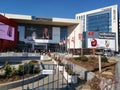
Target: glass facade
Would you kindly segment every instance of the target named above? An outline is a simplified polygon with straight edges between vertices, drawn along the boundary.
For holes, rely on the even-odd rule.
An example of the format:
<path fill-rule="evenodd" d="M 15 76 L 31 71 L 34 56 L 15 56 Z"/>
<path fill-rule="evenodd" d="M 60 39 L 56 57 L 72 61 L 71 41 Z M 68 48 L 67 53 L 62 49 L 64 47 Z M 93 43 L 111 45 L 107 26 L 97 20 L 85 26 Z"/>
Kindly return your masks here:
<path fill-rule="evenodd" d="M 67 27 L 61 27 L 60 30 L 60 40 L 65 40 L 68 34 L 67 35 L 68 31 L 67 33 Z"/>
<path fill-rule="evenodd" d="M 19 41 L 24 41 L 25 35 L 25 26 L 18 26 L 19 37 Z"/>
<path fill-rule="evenodd" d="M 30 38 L 31 38 L 34 39 L 32 38 L 39 39 L 45 39 L 52 40 L 52 26 L 44 25 L 26 25 L 25 29 L 26 27 L 25 33 L 25 37 L 29 39 Z"/>
<path fill-rule="evenodd" d="M 66 38 L 68 34 L 67 27 L 56 26 L 48 25 L 40 25 L 36 24 L 38 25 L 32 24 L 22 24 L 21 26 L 21 23 L 18 27 L 19 37 L 19 41 L 21 41 L 25 43 L 23 44 L 28 44 L 28 42 L 31 46 L 31 47 L 25 47 L 21 48 L 24 50 L 24 48 L 27 48 L 26 51 L 30 51 L 32 50 L 32 45 L 34 48 L 36 50 L 41 51 L 42 49 L 47 50 L 54 51 L 58 51 L 59 49 L 59 44 L 57 43 L 55 43 L 59 41 L 54 42 L 54 43 L 47 42 L 49 43 L 45 43 L 44 40 L 46 40 L 46 39 L 46 38 L 43 38 L 43 34 L 44 28 L 48 28 L 49 34 L 49 39 L 47 39 L 47 40 L 55 40 L 53 37 L 54 34 L 52 33 L 56 33 L 54 31 L 54 27 L 56 27 L 60 29 L 60 32 L 58 31 L 60 34 L 60 36 L 57 36 L 61 39 L 59 40 L 65 40 L 65 38 Z M 34 47 L 32 44 L 33 42 L 32 38 L 43 40 L 43 43 L 41 42 L 35 42 Z M 34 31 L 36 34 L 33 35 Z"/>
<path fill-rule="evenodd" d="M 90 14 L 89 13 L 86 17 L 86 31 L 94 31 L 107 32 L 111 32 L 111 10 L 107 10 L 105 11 L 96 13 Z"/>

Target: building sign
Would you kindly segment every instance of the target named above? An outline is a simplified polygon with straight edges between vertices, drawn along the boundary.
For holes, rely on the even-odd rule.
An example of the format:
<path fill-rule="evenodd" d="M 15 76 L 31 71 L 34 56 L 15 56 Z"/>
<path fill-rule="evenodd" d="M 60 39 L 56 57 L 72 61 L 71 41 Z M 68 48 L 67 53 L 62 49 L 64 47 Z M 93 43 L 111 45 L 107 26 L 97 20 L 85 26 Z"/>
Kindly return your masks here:
<path fill-rule="evenodd" d="M 87 44 L 87 48 L 95 48 L 99 47 L 110 48 L 111 50 L 115 50 L 116 46 L 115 48 L 116 45 L 115 42 L 116 38 L 116 34 L 112 32 L 96 32 L 92 33 L 94 32 L 90 33 L 92 32 L 87 32 L 86 34 Z"/>
<path fill-rule="evenodd" d="M 115 39 L 115 33 L 110 33 L 100 32 L 98 38 L 101 39 Z"/>
<path fill-rule="evenodd" d="M 116 10 L 113 10 L 113 20 L 116 20 Z"/>
<path fill-rule="evenodd" d="M 55 70 L 42 70 L 42 74 L 55 74 Z"/>
<path fill-rule="evenodd" d="M 89 36 L 93 36 L 94 34 L 94 32 L 93 31 L 89 31 L 88 34 Z"/>
<path fill-rule="evenodd" d="M 52 21 L 52 18 L 46 18 L 40 17 L 32 16 L 32 20 L 43 21 Z"/>
<path fill-rule="evenodd" d="M 95 48 L 99 47 L 110 48 L 111 50 L 115 50 L 115 40 L 109 40 L 111 39 L 107 40 L 109 39 L 104 39 L 92 38 L 88 38 L 88 48 Z"/>

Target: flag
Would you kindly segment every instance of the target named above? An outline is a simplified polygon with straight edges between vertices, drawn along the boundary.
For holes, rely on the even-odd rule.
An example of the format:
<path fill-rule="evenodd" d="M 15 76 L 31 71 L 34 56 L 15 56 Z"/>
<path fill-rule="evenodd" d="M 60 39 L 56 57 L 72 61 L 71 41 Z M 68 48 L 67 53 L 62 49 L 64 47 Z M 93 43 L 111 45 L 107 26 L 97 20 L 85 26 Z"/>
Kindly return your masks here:
<path fill-rule="evenodd" d="M 63 44 L 66 44 L 66 40 L 65 41 L 64 39 Z"/>
<path fill-rule="evenodd" d="M 60 47 L 61 46 L 61 42 L 59 42 Z"/>
<path fill-rule="evenodd" d="M 60 47 L 62 44 L 63 46 L 63 42 L 59 42 Z"/>
<path fill-rule="evenodd" d="M 64 44 L 62 40 L 61 45 L 63 45 Z"/>
<path fill-rule="evenodd" d="M 80 32 L 78 35 L 78 39 L 81 40 L 82 40 L 82 34 Z"/>
<path fill-rule="evenodd" d="M 70 43 L 70 39 L 67 39 L 67 43 Z"/>
<path fill-rule="evenodd" d="M 71 41 L 74 43 L 74 37 L 72 37 Z"/>

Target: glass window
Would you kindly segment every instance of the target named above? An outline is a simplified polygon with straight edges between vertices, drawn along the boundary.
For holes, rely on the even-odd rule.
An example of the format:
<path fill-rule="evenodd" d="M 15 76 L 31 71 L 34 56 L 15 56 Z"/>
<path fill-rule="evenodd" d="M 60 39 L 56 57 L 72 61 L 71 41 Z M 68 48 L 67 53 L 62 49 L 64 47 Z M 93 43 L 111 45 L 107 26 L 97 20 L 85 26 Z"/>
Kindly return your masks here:
<path fill-rule="evenodd" d="M 25 35 L 25 26 L 18 26 L 19 37 L 19 41 L 24 41 Z"/>
<path fill-rule="evenodd" d="M 86 26 L 87 31 L 97 31 L 110 32 L 111 30 L 111 28 L 109 28 L 111 25 L 111 11 L 109 10 L 107 11 L 106 11 L 98 13 L 91 14 L 87 15 L 87 24 L 86 22 L 87 26 L 86 24 L 87 28 Z"/>
<path fill-rule="evenodd" d="M 60 30 L 60 40 L 62 40 L 66 38 L 67 36 L 67 32 L 68 34 L 67 29 L 67 27 L 61 27 Z"/>

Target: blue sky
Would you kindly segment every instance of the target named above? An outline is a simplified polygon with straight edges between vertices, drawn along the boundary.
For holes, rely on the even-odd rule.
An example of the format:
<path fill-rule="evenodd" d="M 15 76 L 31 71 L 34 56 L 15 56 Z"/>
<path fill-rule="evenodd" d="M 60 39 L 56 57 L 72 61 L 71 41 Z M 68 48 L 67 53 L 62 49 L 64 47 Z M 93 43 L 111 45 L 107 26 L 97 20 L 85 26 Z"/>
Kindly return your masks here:
<path fill-rule="evenodd" d="M 52 18 L 50 17 L 66 18 L 75 18 L 75 14 L 78 13 L 87 11 L 100 8 L 112 5 L 118 4 L 120 10 L 120 0 L 0 0 L 1 1 L 0 4 L 0 11 L 1 13 L 5 13 L 22 14 L 35 16 L 46 17 Z"/>

